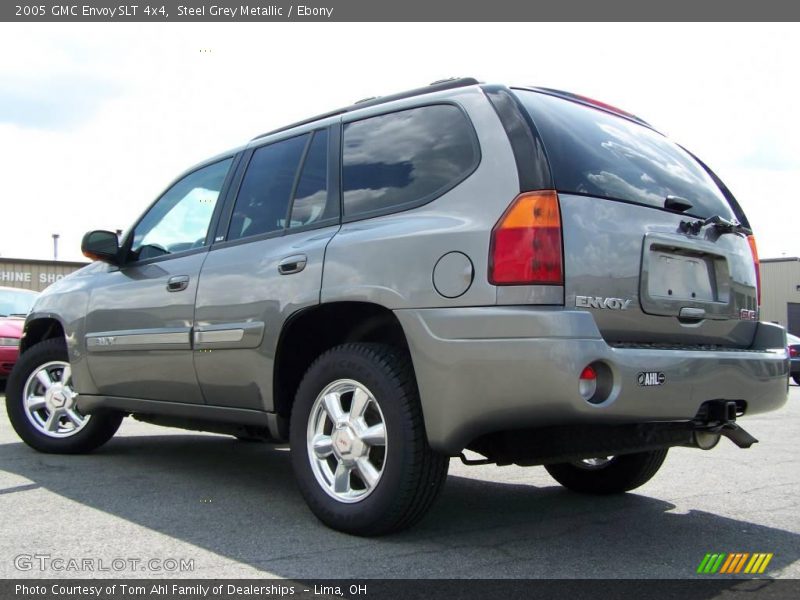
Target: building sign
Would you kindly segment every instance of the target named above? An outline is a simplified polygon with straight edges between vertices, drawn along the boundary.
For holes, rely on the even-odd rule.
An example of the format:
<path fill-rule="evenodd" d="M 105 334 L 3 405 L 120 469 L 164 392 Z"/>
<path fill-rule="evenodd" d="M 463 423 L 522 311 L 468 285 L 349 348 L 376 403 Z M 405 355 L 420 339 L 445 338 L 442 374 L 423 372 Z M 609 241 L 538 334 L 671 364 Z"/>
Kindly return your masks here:
<path fill-rule="evenodd" d="M 63 278 L 66 275 L 62 274 L 43 272 L 38 273 L 38 277 L 35 277 L 31 271 L 0 271 L 0 285 L 27 283 L 51 284 Z"/>
<path fill-rule="evenodd" d="M 80 268 L 87 263 L 75 262 L 6 258 L 0 257 L 0 287 L 9 287 L 41 291 Z"/>

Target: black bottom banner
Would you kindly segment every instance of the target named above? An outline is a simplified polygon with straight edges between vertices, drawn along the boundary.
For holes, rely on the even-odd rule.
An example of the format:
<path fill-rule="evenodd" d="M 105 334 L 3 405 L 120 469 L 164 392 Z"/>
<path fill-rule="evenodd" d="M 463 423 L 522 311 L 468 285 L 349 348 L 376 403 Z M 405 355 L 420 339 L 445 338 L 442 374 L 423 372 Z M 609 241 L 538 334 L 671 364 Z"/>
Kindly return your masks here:
<path fill-rule="evenodd" d="M 7 580 L 0 582 L 0 597 L 4 600 L 89 600 L 248 600 L 268 598 L 316 599 L 365 598 L 372 600 L 395 599 L 412 600 L 434 598 L 466 600 L 477 599 L 596 600 L 608 599 L 677 600 L 779 600 L 800 598 L 800 580 L 744 579 L 717 578 L 698 580 L 434 580 L 191 580 Z"/>

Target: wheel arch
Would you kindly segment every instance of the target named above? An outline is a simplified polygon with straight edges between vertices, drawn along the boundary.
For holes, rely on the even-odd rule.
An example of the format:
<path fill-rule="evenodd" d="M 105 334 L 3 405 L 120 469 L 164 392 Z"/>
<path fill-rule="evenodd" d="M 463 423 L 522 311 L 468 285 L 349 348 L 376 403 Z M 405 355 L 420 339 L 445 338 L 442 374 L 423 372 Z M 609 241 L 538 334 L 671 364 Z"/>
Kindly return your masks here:
<path fill-rule="evenodd" d="M 60 319 L 51 313 L 32 317 L 26 322 L 23 335 L 20 341 L 20 355 L 34 345 L 47 339 L 60 338 L 66 340 L 66 330 Z"/>
<path fill-rule="evenodd" d="M 373 342 L 387 344 L 409 353 L 409 346 L 404 329 L 392 310 L 375 303 L 352 301 L 343 301 L 320 304 L 301 310 L 291 316 L 283 326 L 276 349 L 273 370 L 273 409 L 281 418 L 289 419 L 297 388 L 303 376 L 315 359 L 328 349 L 341 344 L 353 342 Z"/>

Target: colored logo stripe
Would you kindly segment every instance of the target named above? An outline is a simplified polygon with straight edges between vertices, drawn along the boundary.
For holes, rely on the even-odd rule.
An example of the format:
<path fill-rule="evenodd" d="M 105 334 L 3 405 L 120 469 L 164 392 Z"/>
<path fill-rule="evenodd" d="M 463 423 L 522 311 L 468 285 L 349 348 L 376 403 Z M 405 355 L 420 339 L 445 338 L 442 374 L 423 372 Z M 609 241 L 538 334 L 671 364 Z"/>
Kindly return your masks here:
<path fill-rule="evenodd" d="M 750 561 L 744 571 L 746 573 L 754 573 L 761 574 L 765 572 L 767 566 L 773 557 L 773 553 L 759 553 L 753 555 Z"/>
<path fill-rule="evenodd" d="M 704 574 L 737 574 L 741 573 L 750 574 L 763 574 L 774 555 L 773 553 L 707 553 L 697 568 L 696 572 Z"/>
<path fill-rule="evenodd" d="M 724 553 L 707 553 L 697 570 L 697 573 L 711 574 L 715 573 L 719 570 L 720 566 L 727 555 Z"/>
<path fill-rule="evenodd" d="M 738 573 L 744 565 L 745 560 L 749 557 L 749 553 L 733 553 L 735 554 L 730 554 L 728 559 L 725 563 L 719 573 L 729 574 Z"/>

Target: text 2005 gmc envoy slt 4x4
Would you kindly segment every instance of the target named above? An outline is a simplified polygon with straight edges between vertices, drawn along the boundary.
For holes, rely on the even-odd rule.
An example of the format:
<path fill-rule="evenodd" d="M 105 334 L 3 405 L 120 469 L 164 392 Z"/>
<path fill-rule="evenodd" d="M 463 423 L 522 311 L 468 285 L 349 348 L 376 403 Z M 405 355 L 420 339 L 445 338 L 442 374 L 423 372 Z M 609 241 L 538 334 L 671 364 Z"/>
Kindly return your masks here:
<path fill-rule="evenodd" d="M 410 526 L 425 514 L 442 487 L 451 455 L 469 462 L 544 466 L 559 483 L 580 493 L 621 493 L 641 485 L 655 475 L 671 446 L 713 447 L 723 435 L 745 449 L 757 441 L 737 425 L 738 417 L 777 409 L 786 402 L 789 369 L 783 328 L 758 321 L 758 258 L 747 220 L 732 194 L 705 164 L 636 117 L 587 98 L 543 88 L 512 88 L 459 79 L 361 103 L 275 131 L 194 167 L 170 185 L 120 241 L 113 232 L 91 231 L 83 239 L 83 252 L 97 261 L 47 289 L 27 319 L 20 355 L 6 392 L 9 417 L 21 439 L 41 452 L 88 452 L 109 440 L 126 414 L 151 423 L 289 443 L 298 486 L 314 514 L 333 529 L 373 536 Z M 467 460 L 466 449 L 486 458 Z"/>

